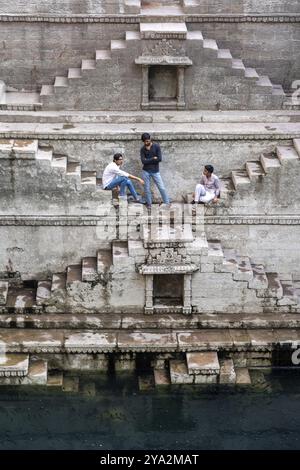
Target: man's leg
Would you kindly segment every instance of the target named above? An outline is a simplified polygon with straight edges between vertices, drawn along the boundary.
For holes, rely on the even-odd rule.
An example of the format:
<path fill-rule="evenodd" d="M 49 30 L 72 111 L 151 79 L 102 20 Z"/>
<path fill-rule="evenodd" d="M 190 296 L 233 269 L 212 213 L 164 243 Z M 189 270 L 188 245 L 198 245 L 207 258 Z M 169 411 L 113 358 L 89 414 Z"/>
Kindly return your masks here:
<path fill-rule="evenodd" d="M 203 203 L 208 203 L 212 201 L 215 197 L 215 194 L 212 192 L 206 191 L 206 194 L 204 196 L 200 196 L 200 197 L 199 201 Z"/>
<path fill-rule="evenodd" d="M 145 197 L 147 206 L 151 206 L 152 202 L 151 187 L 151 176 L 147 171 L 143 171 L 142 173 L 142 177 L 144 181 L 144 185 Z"/>
<path fill-rule="evenodd" d="M 169 198 L 164 185 L 163 181 L 159 172 L 157 173 L 153 173 L 152 176 L 157 187 L 162 197 L 164 204 L 169 204 L 170 202 Z"/>
<path fill-rule="evenodd" d="M 127 178 L 123 176 L 116 176 L 111 182 L 109 185 L 107 185 L 105 189 L 107 190 L 111 190 L 117 187 L 117 186 L 121 186 L 121 185 Z"/>
<path fill-rule="evenodd" d="M 126 178 L 125 181 L 122 182 L 120 186 L 120 195 L 125 195 L 126 191 L 126 187 L 128 188 L 131 194 L 134 198 L 136 200 L 138 199 L 138 195 L 132 182 L 129 178 Z"/>
<path fill-rule="evenodd" d="M 203 185 L 201 184 L 197 184 L 195 190 L 195 196 L 194 200 L 196 203 L 200 201 L 200 197 L 205 195 L 206 193 L 206 191 Z"/>

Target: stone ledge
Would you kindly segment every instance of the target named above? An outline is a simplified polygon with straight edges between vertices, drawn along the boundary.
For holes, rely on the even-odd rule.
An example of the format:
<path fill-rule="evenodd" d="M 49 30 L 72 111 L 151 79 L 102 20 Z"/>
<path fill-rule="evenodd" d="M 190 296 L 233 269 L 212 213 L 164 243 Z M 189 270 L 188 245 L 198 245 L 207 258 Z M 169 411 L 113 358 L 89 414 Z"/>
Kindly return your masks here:
<path fill-rule="evenodd" d="M 115 14 L 99 15 L 50 15 L 13 14 L 9 15 L 0 15 L 0 22 L 39 22 L 72 24 L 77 23 L 114 23 L 137 24 L 148 19 L 147 15 L 131 15 L 125 14 L 119 15 Z M 300 22 L 300 15 L 296 14 L 275 14 L 271 15 L 265 14 L 184 14 L 176 16 L 176 19 L 182 21 L 189 23 L 260 23 L 296 23 Z"/>
<path fill-rule="evenodd" d="M 57 216 L 53 215 L 45 216 L 37 216 L 33 215 L 23 216 L 0 215 L 0 226 L 96 226 L 100 226 L 104 223 L 109 226 L 111 224 L 115 226 L 116 218 L 108 219 L 110 218 L 99 216 Z M 280 216 L 276 215 L 272 216 L 255 215 L 247 216 L 242 215 L 230 216 L 223 215 L 217 216 L 213 216 L 205 215 L 205 224 L 210 225 L 300 225 L 300 215 Z"/>

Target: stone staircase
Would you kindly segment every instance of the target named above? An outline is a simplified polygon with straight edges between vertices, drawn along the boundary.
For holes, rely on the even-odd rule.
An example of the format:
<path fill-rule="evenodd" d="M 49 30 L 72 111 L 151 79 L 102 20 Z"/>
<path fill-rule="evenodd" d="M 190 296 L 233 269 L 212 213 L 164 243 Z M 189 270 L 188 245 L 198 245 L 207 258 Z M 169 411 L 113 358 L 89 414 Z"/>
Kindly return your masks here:
<path fill-rule="evenodd" d="M 66 105 L 62 98 L 65 92 L 74 86 L 73 101 L 76 97 L 76 88 L 89 79 L 93 80 L 95 73 L 104 74 L 103 70 L 118 60 L 119 55 L 134 43 L 136 48 L 137 42 L 146 39 L 178 39 L 192 43 L 196 47 L 202 47 L 209 61 L 215 60 L 218 67 L 221 65 L 229 69 L 233 76 L 238 77 L 250 85 L 253 94 L 270 96 L 270 106 L 281 110 L 285 96 L 282 86 L 272 84 L 268 76 L 259 75 L 255 69 L 244 65 L 243 60 L 233 58 L 230 50 L 219 48 L 215 39 L 203 38 L 201 31 L 188 31 L 184 21 L 165 22 L 164 16 L 158 18 L 159 22 L 154 22 L 150 19 L 140 23 L 140 31 L 126 31 L 124 39 L 110 40 L 110 48 L 97 50 L 91 59 L 82 59 L 80 67 L 69 68 L 65 76 L 56 76 L 52 85 L 43 85 L 41 89 L 40 94 L 10 91 L 6 90 L 4 83 L 0 91 L 0 109 L 19 110 L 37 110 L 41 108 L 48 109 L 65 109 Z"/>
<path fill-rule="evenodd" d="M 54 273 L 51 279 L 35 281 L 25 281 L 20 284 L 13 280 L 3 279 L 0 283 L 0 312 L 4 314 L 43 313 L 61 313 L 71 311 L 75 313 L 105 313 L 116 310 L 108 305 L 108 298 L 107 287 L 114 275 L 118 279 L 118 272 L 123 277 L 126 272 L 135 279 L 137 268 L 147 259 L 139 242 L 113 241 L 111 250 L 99 250 L 96 257 L 86 257 L 82 259 L 81 263 L 68 266 L 65 272 Z M 254 293 L 254 298 L 261 311 L 268 313 L 300 313 L 300 279 L 289 275 L 267 272 L 263 265 L 254 263 L 249 257 L 238 255 L 233 249 L 223 249 L 219 241 L 201 239 L 198 244 L 196 239 L 191 245 L 191 253 L 200 254 L 201 258 L 199 268 L 202 276 L 213 277 L 215 283 L 221 285 L 225 276 L 227 283 L 231 274 L 232 288 L 236 288 L 233 283 L 237 282 L 238 287 Z M 204 300 L 205 308 L 210 311 L 208 303 L 209 299 Z M 139 313 L 143 312 L 144 306 L 140 304 Z M 233 311 L 238 312 L 238 304 Z M 213 313 L 222 313 L 222 309 Z M 218 298 L 218 288 L 215 293 Z M 132 255 L 136 251 L 136 258 Z"/>
<path fill-rule="evenodd" d="M 234 195 L 236 191 L 248 191 L 257 182 L 265 178 L 272 177 L 284 168 L 298 171 L 300 162 L 300 139 L 293 139 L 293 145 L 288 146 L 284 145 L 277 146 L 274 152 L 262 154 L 259 161 L 250 161 L 246 162 L 244 169 L 232 171 L 231 177 L 227 179 L 223 178 L 221 182 L 222 186 L 221 199 L 227 199 L 229 195 Z"/>
<path fill-rule="evenodd" d="M 41 168 L 53 170 L 53 173 L 58 173 L 65 176 L 69 181 L 73 183 L 78 191 L 93 192 L 101 191 L 103 196 L 107 196 L 107 200 L 111 201 L 111 192 L 106 192 L 102 190 L 101 184 L 101 180 L 97 179 L 97 171 L 84 171 L 81 164 L 78 162 L 69 160 L 68 156 L 56 153 L 51 146 L 39 145 L 38 140 L 4 139 L 0 141 L 0 159 L 9 159 L 13 158 L 27 160 L 36 160 L 36 162 Z"/>

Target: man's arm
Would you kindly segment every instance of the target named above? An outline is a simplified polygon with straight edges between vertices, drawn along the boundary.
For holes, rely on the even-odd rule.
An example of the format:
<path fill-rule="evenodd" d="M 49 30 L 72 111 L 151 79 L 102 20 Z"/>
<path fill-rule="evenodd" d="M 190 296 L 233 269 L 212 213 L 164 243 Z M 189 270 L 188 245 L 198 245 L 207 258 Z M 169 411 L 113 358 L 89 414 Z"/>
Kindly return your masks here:
<path fill-rule="evenodd" d="M 156 156 L 155 154 L 154 161 L 157 162 L 161 162 L 162 160 L 162 156 L 161 149 L 159 144 L 155 144 L 155 150 Z"/>
<path fill-rule="evenodd" d="M 138 182 L 143 185 L 144 184 L 144 180 L 140 178 L 130 174 L 128 174 L 128 178 L 129 178 Z"/>
<path fill-rule="evenodd" d="M 151 164 L 152 164 L 158 161 L 156 157 L 150 158 L 146 158 L 145 151 L 143 147 L 142 147 L 140 152 L 141 158 L 141 160 L 144 165 Z"/>

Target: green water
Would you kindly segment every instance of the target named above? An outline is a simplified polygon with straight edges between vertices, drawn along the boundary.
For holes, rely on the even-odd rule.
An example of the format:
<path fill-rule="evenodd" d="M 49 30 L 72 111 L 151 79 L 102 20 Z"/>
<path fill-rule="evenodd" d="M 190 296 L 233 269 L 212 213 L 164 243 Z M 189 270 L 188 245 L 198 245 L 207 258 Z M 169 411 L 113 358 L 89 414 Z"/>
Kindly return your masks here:
<path fill-rule="evenodd" d="M 254 377 L 255 387 L 241 390 L 227 388 L 179 387 L 161 392 L 156 390 L 138 392 L 136 378 L 125 376 L 121 379 L 111 379 L 107 381 L 101 377 L 81 376 L 79 392 L 71 393 L 45 388 L 0 388 L 0 449 L 95 449 L 102 450 L 125 449 L 192 449 L 196 450 L 209 449 L 300 449 L 300 370 L 282 371 L 263 377 L 260 372 Z"/>

